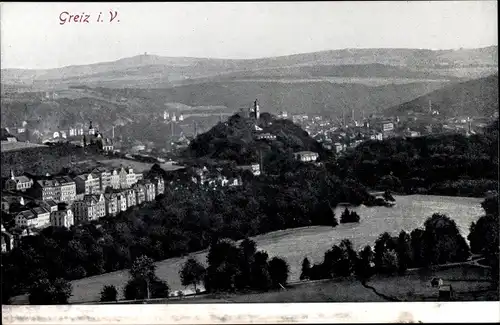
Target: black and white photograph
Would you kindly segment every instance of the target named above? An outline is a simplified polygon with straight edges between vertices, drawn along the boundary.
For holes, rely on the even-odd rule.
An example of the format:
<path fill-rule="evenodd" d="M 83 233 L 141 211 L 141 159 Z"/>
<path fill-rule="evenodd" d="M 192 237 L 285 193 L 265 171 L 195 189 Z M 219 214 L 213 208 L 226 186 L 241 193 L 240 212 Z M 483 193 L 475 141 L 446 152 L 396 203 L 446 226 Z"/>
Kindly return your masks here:
<path fill-rule="evenodd" d="M 116 318 L 128 312 L 147 323 L 155 324 L 154 310 L 181 310 L 184 316 L 207 305 L 245 312 L 243 306 L 262 306 L 293 322 L 311 322 L 314 306 L 322 306 L 323 321 L 378 320 L 339 311 L 353 305 L 352 313 L 372 305 L 370 312 L 387 310 L 397 316 L 390 322 L 419 322 L 425 319 L 410 312 L 397 313 L 399 306 L 454 306 L 440 317 L 462 320 L 500 321 L 499 288 L 499 192 L 498 1 L 359 1 L 289 2 L 4 2 L 0 4 L 1 92 L 1 283 L 3 324 L 29 324 L 41 321 L 33 306 L 54 305 L 44 316 L 55 317 L 56 310 L 117 311 Z M 215 319 L 185 318 L 186 323 L 243 322 L 243 318 L 231 318 L 226 310 Z M 299 308 L 304 312 L 299 320 L 290 315 Z"/>

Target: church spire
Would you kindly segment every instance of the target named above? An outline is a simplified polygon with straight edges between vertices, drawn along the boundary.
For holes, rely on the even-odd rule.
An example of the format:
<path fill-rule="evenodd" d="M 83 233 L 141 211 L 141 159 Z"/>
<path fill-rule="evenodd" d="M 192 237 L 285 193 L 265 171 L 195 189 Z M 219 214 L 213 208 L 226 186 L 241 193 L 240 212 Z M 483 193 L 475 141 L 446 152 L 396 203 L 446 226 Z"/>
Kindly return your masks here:
<path fill-rule="evenodd" d="M 15 180 L 15 176 L 13 171 L 11 168 L 10 172 L 10 176 L 11 180 Z"/>

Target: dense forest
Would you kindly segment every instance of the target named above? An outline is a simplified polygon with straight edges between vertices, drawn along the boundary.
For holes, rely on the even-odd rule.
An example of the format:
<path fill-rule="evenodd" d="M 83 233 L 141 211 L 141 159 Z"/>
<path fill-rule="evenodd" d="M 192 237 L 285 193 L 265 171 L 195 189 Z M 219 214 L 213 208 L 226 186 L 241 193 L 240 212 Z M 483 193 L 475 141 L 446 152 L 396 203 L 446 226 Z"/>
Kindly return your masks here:
<path fill-rule="evenodd" d="M 206 158 L 235 161 L 239 164 L 248 164 L 260 161 L 260 152 L 266 166 L 284 157 L 290 157 L 294 152 L 303 151 L 313 151 L 318 153 L 322 159 L 333 155 L 326 150 L 315 140 L 308 135 L 301 127 L 286 119 L 279 119 L 268 113 L 263 113 L 257 121 L 242 116 L 238 114 L 231 116 L 227 122 L 218 124 L 206 133 L 200 135 L 192 141 L 189 147 L 184 153 L 184 157 Z M 276 140 L 259 140 L 255 137 L 261 133 L 269 133 L 276 136 Z M 255 126 L 261 127 L 262 131 L 256 131 Z"/>
<path fill-rule="evenodd" d="M 432 135 L 415 138 L 392 138 L 381 141 L 368 141 L 361 144 L 350 153 L 338 159 L 332 169 L 340 178 L 353 178 L 368 187 L 410 194 L 416 193 L 458 196 L 475 196 L 482 197 L 488 191 L 498 190 L 498 120 L 489 125 L 484 134 L 477 134 L 468 136 L 457 134 L 448 134 Z"/>

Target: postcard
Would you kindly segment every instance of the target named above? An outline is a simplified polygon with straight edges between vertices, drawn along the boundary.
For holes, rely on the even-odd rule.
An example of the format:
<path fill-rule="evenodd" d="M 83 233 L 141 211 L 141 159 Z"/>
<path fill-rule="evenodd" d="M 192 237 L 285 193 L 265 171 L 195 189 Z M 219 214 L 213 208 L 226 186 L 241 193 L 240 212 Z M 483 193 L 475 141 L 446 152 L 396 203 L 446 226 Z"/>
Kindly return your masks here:
<path fill-rule="evenodd" d="M 499 289 L 498 17 L 496 1 L 333 1 L 329 2 L 89 2 L 1 3 L 1 167 L 2 321 L 6 324 L 126 324 L 445 322 L 500 322 Z"/>

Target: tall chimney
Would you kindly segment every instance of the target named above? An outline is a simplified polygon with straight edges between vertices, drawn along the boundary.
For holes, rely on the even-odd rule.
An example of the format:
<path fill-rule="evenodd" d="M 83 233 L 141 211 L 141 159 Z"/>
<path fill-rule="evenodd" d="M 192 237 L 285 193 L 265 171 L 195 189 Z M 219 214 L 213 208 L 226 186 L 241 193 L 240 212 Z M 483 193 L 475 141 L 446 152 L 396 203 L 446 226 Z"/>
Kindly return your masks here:
<path fill-rule="evenodd" d="M 112 126 L 112 139 L 116 138 L 115 137 L 115 130 L 114 132 L 115 128 L 116 127 Z"/>

